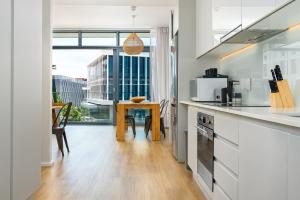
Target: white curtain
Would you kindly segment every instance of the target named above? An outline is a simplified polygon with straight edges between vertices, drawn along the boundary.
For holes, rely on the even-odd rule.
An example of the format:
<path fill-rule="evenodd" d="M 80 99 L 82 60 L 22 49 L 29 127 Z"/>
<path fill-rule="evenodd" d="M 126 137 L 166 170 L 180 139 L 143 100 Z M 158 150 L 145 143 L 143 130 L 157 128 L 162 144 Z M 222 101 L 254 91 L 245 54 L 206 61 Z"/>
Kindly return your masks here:
<path fill-rule="evenodd" d="M 150 60 L 151 66 L 151 97 L 153 101 L 159 102 L 163 99 L 169 100 L 170 96 L 169 80 L 170 70 L 169 62 L 170 56 L 169 33 L 169 29 L 165 27 L 161 27 L 163 28 L 158 28 L 151 31 L 151 39 L 150 56 L 151 62 Z M 165 119 L 165 125 L 168 126 L 167 121 L 168 123 L 169 112 L 167 112 Z"/>

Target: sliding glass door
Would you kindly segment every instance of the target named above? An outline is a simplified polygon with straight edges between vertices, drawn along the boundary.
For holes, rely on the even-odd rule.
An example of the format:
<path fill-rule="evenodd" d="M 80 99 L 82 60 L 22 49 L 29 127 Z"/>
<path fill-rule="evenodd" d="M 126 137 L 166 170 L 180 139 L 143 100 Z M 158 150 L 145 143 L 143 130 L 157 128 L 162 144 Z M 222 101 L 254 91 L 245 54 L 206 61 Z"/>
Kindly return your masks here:
<path fill-rule="evenodd" d="M 122 52 L 122 43 L 128 33 L 112 32 L 75 32 L 68 31 L 64 32 L 55 32 L 53 40 L 53 79 L 52 83 L 53 87 L 53 100 L 56 102 L 73 102 L 70 118 L 70 123 L 91 124 L 113 124 L 116 120 L 114 103 L 120 101 L 125 101 L 135 96 L 146 96 L 150 101 L 150 68 L 149 47 L 146 47 L 144 52 L 136 56 L 131 56 Z M 143 121 L 147 111 L 135 110 L 134 113 L 138 123 Z M 150 44 L 147 33 L 139 33 L 141 37 L 146 45 Z"/>
<path fill-rule="evenodd" d="M 53 62 L 54 66 L 52 72 L 53 73 L 52 80 L 52 84 L 53 100 L 56 102 L 72 102 L 73 105 L 71 111 L 69 121 L 72 123 L 86 123 L 107 124 L 111 124 L 113 120 L 113 97 L 112 93 L 113 81 L 113 50 L 109 49 L 104 50 L 70 49 L 63 50 L 59 49 L 53 50 Z"/>

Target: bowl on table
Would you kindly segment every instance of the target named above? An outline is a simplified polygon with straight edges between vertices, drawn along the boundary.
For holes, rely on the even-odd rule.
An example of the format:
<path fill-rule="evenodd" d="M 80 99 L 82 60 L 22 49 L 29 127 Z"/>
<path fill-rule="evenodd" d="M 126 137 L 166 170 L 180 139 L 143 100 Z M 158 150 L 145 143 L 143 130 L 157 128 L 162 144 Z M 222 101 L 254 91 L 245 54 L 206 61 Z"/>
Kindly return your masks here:
<path fill-rule="evenodd" d="M 139 103 L 143 102 L 146 98 L 143 96 L 136 96 L 138 97 L 133 97 L 129 100 L 132 101 L 134 103 Z"/>

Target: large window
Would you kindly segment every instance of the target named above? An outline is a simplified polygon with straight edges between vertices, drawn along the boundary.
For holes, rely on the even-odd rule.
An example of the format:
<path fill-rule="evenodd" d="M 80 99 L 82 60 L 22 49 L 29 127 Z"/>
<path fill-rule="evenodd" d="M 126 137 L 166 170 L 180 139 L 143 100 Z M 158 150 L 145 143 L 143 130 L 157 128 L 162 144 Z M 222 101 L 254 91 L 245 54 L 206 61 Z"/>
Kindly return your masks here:
<path fill-rule="evenodd" d="M 78 46 L 79 44 L 79 33 L 73 32 L 75 33 L 69 32 L 65 32 L 67 33 L 60 32 L 62 33 L 53 33 L 53 41 L 52 39 L 53 46 Z"/>
<path fill-rule="evenodd" d="M 136 34 L 140 37 L 144 44 L 144 46 L 150 46 L 151 42 L 150 41 L 150 33 L 138 33 Z M 120 46 L 124 46 L 123 45 L 124 42 L 131 33 L 129 32 L 125 33 L 127 32 L 124 32 L 120 33 Z"/>
<path fill-rule="evenodd" d="M 57 49 L 53 51 L 53 64 L 55 64 L 55 68 L 52 72 L 53 75 L 52 80 L 52 89 L 54 101 L 59 102 L 72 102 L 72 107 L 69 121 L 75 123 L 102 123 L 108 124 L 112 123 L 113 117 L 113 101 L 109 101 L 107 97 L 107 82 L 103 82 L 105 77 L 99 75 L 106 73 L 106 67 L 101 71 L 90 66 L 100 59 L 102 63 L 107 61 L 101 59 L 107 55 L 112 55 L 113 51 L 112 50 L 70 49 Z"/>
<path fill-rule="evenodd" d="M 149 101 L 150 99 L 150 62 L 149 53 L 145 52 L 137 56 L 131 56 L 124 54 L 126 53 L 121 53 L 119 57 L 119 100 L 128 100 L 132 97 L 137 96 L 146 96 Z"/>
<path fill-rule="evenodd" d="M 122 46 L 130 31 L 112 31 L 108 32 L 86 31 L 61 31 L 53 33 L 53 63 L 55 66 L 53 69 L 53 95 L 54 101 L 72 102 L 73 106 L 71 111 L 70 122 L 106 124 L 113 122 L 114 105 L 113 104 L 115 95 L 121 100 L 128 100 L 132 97 L 137 96 L 146 96 L 150 101 L 150 61 L 149 56 L 150 32 L 139 32 L 137 33 L 144 42 L 145 48 L 144 52 L 136 56 L 131 56 L 122 52 Z M 145 110 L 133 110 L 134 113 L 138 122 L 143 122 L 144 118 L 147 113 Z M 118 94 L 114 94 L 114 87 L 118 88 Z M 114 74 L 118 70 L 118 76 L 116 81 Z"/>
<path fill-rule="evenodd" d="M 54 48 L 70 47 L 79 48 L 90 48 L 113 47 L 122 47 L 124 42 L 128 36 L 133 32 L 131 31 L 102 31 L 104 32 L 98 31 L 55 31 L 53 35 L 53 44 Z M 148 49 L 151 44 L 150 36 L 150 32 L 146 31 L 136 31 L 136 33 L 141 39 L 144 43 L 145 48 L 146 46 L 146 52 Z"/>
<path fill-rule="evenodd" d="M 115 33 L 82 33 L 82 46 L 116 46 L 117 44 L 117 34 Z"/>

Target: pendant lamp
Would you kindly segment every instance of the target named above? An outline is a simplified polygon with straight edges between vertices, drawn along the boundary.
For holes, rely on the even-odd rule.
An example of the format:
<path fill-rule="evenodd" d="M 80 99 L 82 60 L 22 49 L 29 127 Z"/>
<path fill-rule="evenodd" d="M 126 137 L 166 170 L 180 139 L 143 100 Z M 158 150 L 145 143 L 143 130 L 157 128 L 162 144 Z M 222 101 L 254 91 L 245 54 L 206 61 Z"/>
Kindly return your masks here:
<path fill-rule="evenodd" d="M 124 42 L 123 45 L 123 51 L 129 55 L 137 55 L 144 51 L 144 44 L 143 42 L 138 35 L 134 32 L 130 34 Z M 135 29 L 135 19 L 136 15 L 133 14 L 132 17 L 133 19 L 133 26 Z M 136 10 L 136 6 L 132 6 L 131 8 L 134 14 L 135 9 Z"/>

